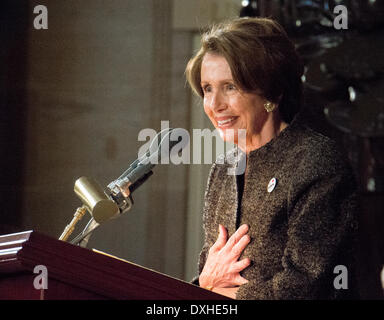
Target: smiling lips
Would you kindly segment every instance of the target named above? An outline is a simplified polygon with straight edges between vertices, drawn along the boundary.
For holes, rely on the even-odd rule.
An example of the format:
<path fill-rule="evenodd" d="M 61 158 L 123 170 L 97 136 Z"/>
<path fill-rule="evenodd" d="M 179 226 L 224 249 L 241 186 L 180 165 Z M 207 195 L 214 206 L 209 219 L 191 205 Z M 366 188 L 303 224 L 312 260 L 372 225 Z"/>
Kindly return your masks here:
<path fill-rule="evenodd" d="M 218 126 L 218 127 L 223 128 L 230 127 L 237 118 L 238 117 L 235 116 L 231 117 L 226 117 L 216 118 L 216 119 Z"/>

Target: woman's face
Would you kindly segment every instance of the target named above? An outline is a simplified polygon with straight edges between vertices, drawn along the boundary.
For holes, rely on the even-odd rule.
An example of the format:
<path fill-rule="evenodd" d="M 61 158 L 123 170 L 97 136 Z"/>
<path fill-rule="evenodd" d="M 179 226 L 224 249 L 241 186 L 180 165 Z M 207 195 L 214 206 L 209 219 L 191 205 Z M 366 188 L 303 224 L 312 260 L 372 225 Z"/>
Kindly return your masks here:
<path fill-rule="evenodd" d="M 230 68 L 226 60 L 223 56 L 212 53 L 206 53 L 203 59 L 201 67 L 201 85 L 204 95 L 203 101 L 204 105 L 204 110 L 214 126 L 219 132 L 224 141 L 232 142 L 239 144 L 239 139 L 240 135 L 238 129 L 246 129 L 247 145 L 252 141 L 252 137 L 259 135 L 265 122 L 268 118 L 268 114 L 264 108 L 265 99 L 255 93 L 251 93 L 245 92 L 238 88 L 233 80 Z"/>

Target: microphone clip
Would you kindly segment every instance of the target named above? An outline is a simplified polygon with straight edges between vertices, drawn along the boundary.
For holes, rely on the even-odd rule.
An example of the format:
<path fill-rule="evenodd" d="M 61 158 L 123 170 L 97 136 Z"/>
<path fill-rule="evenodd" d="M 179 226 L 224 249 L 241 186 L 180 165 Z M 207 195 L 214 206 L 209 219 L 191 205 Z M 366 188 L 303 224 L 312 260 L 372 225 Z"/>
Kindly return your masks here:
<path fill-rule="evenodd" d="M 131 195 L 131 191 L 129 187 L 131 186 L 131 182 L 126 178 L 128 177 L 124 177 L 116 180 L 110 183 L 107 187 L 109 191 L 109 195 L 117 205 L 121 214 L 126 212 L 130 210 L 133 204 L 133 199 Z"/>

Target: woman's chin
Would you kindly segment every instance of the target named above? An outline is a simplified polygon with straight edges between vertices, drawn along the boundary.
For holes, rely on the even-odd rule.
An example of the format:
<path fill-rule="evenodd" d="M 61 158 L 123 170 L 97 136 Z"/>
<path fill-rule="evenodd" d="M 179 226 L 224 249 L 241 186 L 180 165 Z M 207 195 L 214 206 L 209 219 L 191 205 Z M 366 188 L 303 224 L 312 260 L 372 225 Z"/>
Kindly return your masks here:
<path fill-rule="evenodd" d="M 231 143 L 238 144 L 239 141 L 245 141 L 246 135 L 246 129 L 230 128 L 217 128 L 217 129 L 222 140 L 228 143 Z"/>
<path fill-rule="evenodd" d="M 222 140 L 226 142 L 234 142 L 235 134 L 235 130 L 230 128 L 217 128 L 217 129 Z"/>

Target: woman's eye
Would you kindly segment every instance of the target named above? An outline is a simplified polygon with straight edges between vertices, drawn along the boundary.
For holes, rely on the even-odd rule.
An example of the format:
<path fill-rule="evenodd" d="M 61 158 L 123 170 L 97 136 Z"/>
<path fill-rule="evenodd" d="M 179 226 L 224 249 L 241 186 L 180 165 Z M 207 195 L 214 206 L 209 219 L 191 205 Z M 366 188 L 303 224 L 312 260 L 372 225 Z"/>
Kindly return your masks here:
<path fill-rule="evenodd" d="M 202 87 L 204 93 L 208 93 L 211 92 L 211 87 L 208 85 L 204 86 L 203 85 L 203 89 Z"/>
<path fill-rule="evenodd" d="M 226 87 L 227 90 L 236 90 L 236 86 L 232 84 L 227 84 Z"/>

